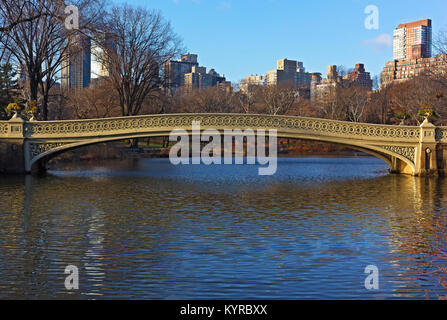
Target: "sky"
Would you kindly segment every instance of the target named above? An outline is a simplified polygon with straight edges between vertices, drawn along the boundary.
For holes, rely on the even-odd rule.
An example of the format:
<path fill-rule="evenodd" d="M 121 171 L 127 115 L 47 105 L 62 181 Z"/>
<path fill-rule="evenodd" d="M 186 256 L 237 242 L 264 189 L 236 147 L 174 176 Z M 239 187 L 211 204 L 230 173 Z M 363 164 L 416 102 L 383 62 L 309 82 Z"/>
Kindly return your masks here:
<path fill-rule="evenodd" d="M 392 34 L 398 24 L 427 18 L 432 19 L 434 37 L 442 29 L 447 29 L 447 0 L 319 0 L 129 0 L 125 1 L 114 0 L 114 4 L 125 3 L 134 6 L 160 10 L 165 19 L 171 22 L 173 29 L 182 39 L 187 52 L 198 54 L 199 64 L 208 68 L 213 68 L 232 82 L 238 82 L 246 76 L 252 74 L 265 74 L 269 70 L 275 69 L 277 60 L 286 58 L 303 62 L 307 72 L 320 72 L 325 76 L 328 65 L 341 65 L 352 69 L 356 63 L 364 63 L 366 69 L 372 76 L 379 75 L 386 62 L 392 60 Z M 378 28 L 365 28 L 365 21 L 372 13 L 364 11 L 370 4 L 378 8 Z"/>

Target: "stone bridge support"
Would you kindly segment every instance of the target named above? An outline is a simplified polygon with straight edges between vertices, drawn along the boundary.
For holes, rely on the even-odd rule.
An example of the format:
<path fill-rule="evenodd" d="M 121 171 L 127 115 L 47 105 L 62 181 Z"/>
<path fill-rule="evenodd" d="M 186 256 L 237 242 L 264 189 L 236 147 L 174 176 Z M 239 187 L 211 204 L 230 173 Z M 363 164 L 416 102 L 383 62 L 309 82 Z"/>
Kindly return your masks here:
<path fill-rule="evenodd" d="M 0 173 L 25 173 L 24 137 L 24 120 L 16 115 L 6 124 L 0 124 L 0 141 Z"/>
<path fill-rule="evenodd" d="M 439 159 L 438 152 L 438 143 L 436 140 L 436 127 L 425 119 L 421 126 L 420 125 L 421 130 L 419 147 L 417 148 L 416 157 L 416 168 L 419 170 L 418 175 L 424 176 L 425 175 L 436 175 L 439 173 L 438 168 L 438 163 Z"/>

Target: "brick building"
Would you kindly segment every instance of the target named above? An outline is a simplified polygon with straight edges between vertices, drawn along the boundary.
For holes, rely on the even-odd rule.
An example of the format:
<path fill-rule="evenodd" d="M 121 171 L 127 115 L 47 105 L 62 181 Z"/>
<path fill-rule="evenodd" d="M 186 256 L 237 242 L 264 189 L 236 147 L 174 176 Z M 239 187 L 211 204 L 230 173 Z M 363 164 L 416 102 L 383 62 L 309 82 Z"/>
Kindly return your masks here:
<path fill-rule="evenodd" d="M 394 82 L 399 82 L 407 80 L 427 72 L 447 72 L 447 55 L 442 54 L 432 57 L 432 21 L 428 19 L 418 21 L 400 24 L 394 32 L 393 52 L 394 60 L 386 63 L 381 74 L 381 86 L 386 86 Z"/>
<path fill-rule="evenodd" d="M 399 24 L 397 29 L 394 30 L 393 43 L 393 60 L 428 58 L 432 56 L 432 21 L 428 19 L 401 24 Z"/>
<path fill-rule="evenodd" d="M 387 62 L 381 74 L 381 86 L 386 86 L 394 82 L 398 82 L 407 80 L 426 72 L 447 72 L 447 54 L 441 54 L 434 57 L 428 58 L 424 58 L 401 60 L 396 60 Z"/>
<path fill-rule="evenodd" d="M 372 89 L 373 83 L 373 82 L 370 76 L 370 73 L 365 71 L 364 64 L 356 64 L 354 71 L 345 76 L 344 79 L 361 86 L 367 87 L 370 91 Z"/>

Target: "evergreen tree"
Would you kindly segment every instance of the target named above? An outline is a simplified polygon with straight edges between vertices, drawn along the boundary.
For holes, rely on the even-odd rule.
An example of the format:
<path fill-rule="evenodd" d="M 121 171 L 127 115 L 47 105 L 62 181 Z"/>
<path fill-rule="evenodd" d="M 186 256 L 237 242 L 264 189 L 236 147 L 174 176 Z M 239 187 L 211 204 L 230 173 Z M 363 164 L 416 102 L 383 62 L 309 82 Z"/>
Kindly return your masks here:
<path fill-rule="evenodd" d="M 0 65 L 0 120 L 4 120 L 9 118 L 6 111 L 5 112 L 5 107 L 10 103 L 14 101 L 18 94 L 18 82 L 16 77 L 16 73 L 13 69 L 12 64 L 7 63 Z"/>

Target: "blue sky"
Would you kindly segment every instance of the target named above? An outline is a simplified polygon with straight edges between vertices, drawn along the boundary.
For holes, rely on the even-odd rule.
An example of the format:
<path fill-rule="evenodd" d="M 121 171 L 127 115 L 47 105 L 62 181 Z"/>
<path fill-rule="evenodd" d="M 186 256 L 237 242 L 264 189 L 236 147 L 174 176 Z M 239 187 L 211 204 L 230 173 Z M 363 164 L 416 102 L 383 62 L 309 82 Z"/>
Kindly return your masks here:
<path fill-rule="evenodd" d="M 175 32 L 181 36 L 188 52 L 198 54 L 200 64 L 223 74 L 232 82 L 236 82 L 251 74 L 265 74 L 267 70 L 276 69 L 276 60 L 284 58 L 302 61 L 307 71 L 326 73 L 327 65 L 333 64 L 354 67 L 355 63 L 364 63 L 366 68 L 373 75 L 379 75 L 386 61 L 392 60 L 392 33 L 398 24 L 426 18 L 432 19 L 434 36 L 440 29 L 447 29 L 447 0 L 367 0 L 235 0 L 114 0 L 115 4 L 126 2 L 131 5 L 160 10 L 165 18 L 170 21 Z M 379 30 L 373 30 L 365 28 L 364 22 L 368 15 L 363 12 L 368 5 L 375 5 L 379 10 Z"/>

